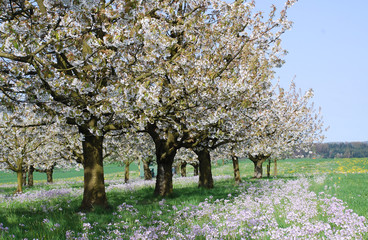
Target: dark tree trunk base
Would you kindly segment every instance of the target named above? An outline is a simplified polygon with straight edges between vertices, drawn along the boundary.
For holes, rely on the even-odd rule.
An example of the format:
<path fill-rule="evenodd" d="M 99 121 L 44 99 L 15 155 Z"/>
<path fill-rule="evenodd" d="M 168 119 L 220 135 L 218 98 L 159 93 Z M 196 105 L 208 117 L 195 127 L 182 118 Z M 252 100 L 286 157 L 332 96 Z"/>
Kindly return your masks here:
<path fill-rule="evenodd" d="M 152 180 L 152 174 L 150 169 L 149 166 L 151 162 L 151 160 L 146 161 L 146 160 L 141 161 L 143 162 L 144 174 L 144 180 Z"/>
<path fill-rule="evenodd" d="M 187 176 L 186 171 L 187 162 L 183 162 L 180 166 L 181 174 L 182 177 L 186 177 Z"/>
<path fill-rule="evenodd" d="M 172 177 L 173 177 L 172 170 L 172 162 L 170 161 L 167 162 L 165 161 L 161 162 L 158 162 L 157 172 L 155 189 L 154 194 L 156 196 L 167 196 L 171 194 L 172 194 L 173 190 Z"/>
<path fill-rule="evenodd" d="M 269 156 L 265 156 L 261 155 L 260 156 L 252 157 L 254 156 L 249 156 L 249 158 L 254 164 L 254 175 L 252 179 L 261 179 L 263 175 L 263 169 L 262 164 L 267 160 Z"/>
<path fill-rule="evenodd" d="M 35 170 L 32 164 L 30 167 L 29 165 L 28 174 L 28 186 L 30 187 L 34 186 L 34 181 L 33 174 Z"/>
<path fill-rule="evenodd" d="M 84 164 L 83 162 L 84 172 L 84 188 L 83 199 L 79 210 L 86 211 L 90 211 L 97 207 L 105 208 L 109 208 L 106 195 L 104 181 L 103 157 L 102 152 L 103 137 L 88 135 L 90 136 L 85 136 L 85 139 L 82 144 L 83 146 Z"/>
<path fill-rule="evenodd" d="M 237 156 L 233 155 L 232 156 L 233 168 L 234 172 L 234 176 L 235 184 L 237 185 L 241 183 L 240 171 L 239 166 L 239 161 Z"/>
<path fill-rule="evenodd" d="M 214 186 L 212 175 L 210 154 L 208 149 L 201 149 L 199 150 L 194 150 L 198 157 L 199 163 L 199 180 L 198 187 L 201 187 L 209 189 L 213 188 Z"/>

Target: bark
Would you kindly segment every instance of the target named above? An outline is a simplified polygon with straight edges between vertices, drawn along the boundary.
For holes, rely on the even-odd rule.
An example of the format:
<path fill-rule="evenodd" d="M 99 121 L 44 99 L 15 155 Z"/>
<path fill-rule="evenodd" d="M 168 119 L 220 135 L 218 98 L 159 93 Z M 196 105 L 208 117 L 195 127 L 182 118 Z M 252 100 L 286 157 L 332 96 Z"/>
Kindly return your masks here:
<path fill-rule="evenodd" d="M 250 159 L 254 164 L 254 174 L 253 178 L 257 178 L 258 179 L 262 178 L 263 172 L 262 164 L 267 160 L 268 156 L 258 155 L 260 156 L 251 156 L 249 157 Z"/>
<path fill-rule="evenodd" d="M 149 166 L 151 162 L 151 160 L 143 160 L 142 163 L 143 161 L 144 175 L 144 180 L 151 180 L 152 178 L 152 174 L 150 169 Z"/>
<path fill-rule="evenodd" d="M 267 166 L 267 176 L 269 179 L 270 175 L 271 161 L 270 159 L 269 159 Z"/>
<path fill-rule="evenodd" d="M 34 181 L 33 174 L 35 170 L 33 166 L 34 165 L 30 165 L 28 169 L 28 186 L 32 187 L 34 185 Z"/>
<path fill-rule="evenodd" d="M 47 182 L 48 183 L 53 183 L 53 168 L 48 168 L 47 170 L 46 168 Z"/>
<path fill-rule="evenodd" d="M 15 192 L 16 193 L 22 193 L 23 179 L 23 171 L 21 170 L 19 171 L 17 171 L 17 188 Z"/>
<path fill-rule="evenodd" d="M 233 167 L 234 172 L 234 176 L 235 184 L 239 184 L 241 181 L 239 166 L 239 161 L 237 156 L 233 155 L 230 157 L 232 157 Z"/>
<path fill-rule="evenodd" d="M 199 174 L 199 164 L 195 162 L 191 162 L 193 163 L 188 163 L 193 166 L 194 170 L 193 174 L 195 175 L 193 176 L 198 176 Z"/>
<path fill-rule="evenodd" d="M 23 186 L 26 186 L 27 184 L 27 172 L 25 168 L 22 172 L 22 182 Z"/>
<path fill-rule="evenodd" d="M 104 179 L 103 160 L 103 137 L 99 136 L 86 135 L 84 141 L 82 142 L 83 150 L 83 156 L 84 160 L 83 164 L 84 170 L 84 189 L 83 198 L 80 209 L 84 211 L 88 211 L 92 210 L 95 206 L 99 206 L 105 208 L 109 207 L 108 204 L 105 189 Z"/>
<path fill-rule="evenodd" d="M 180 164 L 180 169 L 181 175 L 182 177 L 186 177 L 187 176 L 186 171 L 187 161 L 186 163 L 185 161 Z"/>
<path fill-rule="evenodd" d="M 54 163 L 54 164 L 50 166 L 50 167 L 43 171 L 44 172 L 46 173 L 47 177 L 47 183 L 53 183 L 53 171 L 55 167 L 56 163 Z"/>
<path fill-rule="evenodd" d="M 130 176 L 129 175 L 129 170 L 130 162 L 125 162 L 125 170 L 124 179 L 124 183 L 128 183 L 129 181 Z"/>
<path fill-rule="evenodd" d="M 199 180 L 198 187 L 201 187 L 205 188 L 210 189 L 214 187 L 213 182 L 211 167 L 211 162 L 209 150 L 205 148 L 199 150 L 195 148 L 194 152 L 197 154 L 199 162 Z"/>
<path fill-rule="evenodd" d="M 165 154 L 164 150 L 162 149 L 158 151 L 157 156 L 157 163 L 158 165 L 157 170 L 156 183 L 154 193 L 155 195 L 164 196 L 170 195 L 173 191 L 172 177 L 173 177 L 172 171 L 172 167 L 176 151 L 172 152 L 171 151 L 167 152 L 169 154 Z"/>
<path fill-rule="evenodd" d="M 277 161 L 278 160 L 274 159 L 274 175 L 276 178 L 277 174 Z"/>
<path fill-rule="evenodd" d="M 177 134 L 171 129 L 167 130 L 167 138 L 162 138 L 157 132 L 157 127 L 153 124 L 147 125 L 147 131 L 150 135 L 154 141 L 155 145 L 157 164 L 157 168 L 156 183 L 154 193 L 155 195 L 164 196 L 170 195 L 173 191 L 173 187 L 172 178 L 173 177 L 172 168 L 175 156 L 178 149 L 176 143 Z"/>
<path fill-rule="evenodd" d="M 157 169 L 156 183 L 154 193 L 156 195 L 162 196 L 166 196 L 172 193 L 173 191 L 172 177 L 173 177 L 172 171 L 172 167 L 174 159 L 176 153 L 176 149 L 174 150 L 169 150 L 164 147 L 162 145 L 160 146 L 156 146 L 157 164 L 158 164 Z"/>

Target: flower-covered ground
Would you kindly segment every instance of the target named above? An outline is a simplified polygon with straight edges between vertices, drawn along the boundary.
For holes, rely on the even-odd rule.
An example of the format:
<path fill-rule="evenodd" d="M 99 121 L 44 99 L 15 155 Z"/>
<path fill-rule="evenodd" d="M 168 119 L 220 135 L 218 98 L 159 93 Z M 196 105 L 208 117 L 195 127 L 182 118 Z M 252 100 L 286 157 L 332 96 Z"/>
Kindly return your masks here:
<path fill-rule="evenodd" d="M 279 179 L 243 182 L 239 187 L 232 186 L 232 180 L 230 176 L 224 176 L 214 177 L 218 188 L 229 186 L 227 190 L 221 189 L 209 191 L 203 191 L 196 188 L 197 177 L 175 178 L 174 185 L 178 195 L 166 199 L 149 197 L 154 186 L 154 181 L 135 180 L 128 184 L 124 184 L 119 180 L 113 180 L 107 181 L 107 190 L 110 201 L 116 206 L 107 213 L 101 210 L 87 214 L 75 211 L 82 193 L 82 189 L 68 182 L 60 182 L 48 190 L 49 185 L 38 186 L 38 190 L 30 191 L 24 194 L 13 196 L 0 194 L 0 207 L 7 208 L 8 213 L 6 219 L 0 220 L 0 236 L 4 239 L 12 238 L 17 239 L 27 238 L 50 239 L 368 239 L 368 222 L 364 216 L 359 216 L 347 207 L 346 203 L 335 197 L 323 192 L 316 193 L 310 190 L 312 186 L 319 185 L 323 186 L 328 179 L 327 174 L 314 177 L 296 177 L 288 179 Z M 31 233 L 35 227 L 39 229 L 38 233 Z M 187 195 L 187 191 L 191 191 L 192 195 Z M 198 197 L 197 201 L 190 199 Z"/>

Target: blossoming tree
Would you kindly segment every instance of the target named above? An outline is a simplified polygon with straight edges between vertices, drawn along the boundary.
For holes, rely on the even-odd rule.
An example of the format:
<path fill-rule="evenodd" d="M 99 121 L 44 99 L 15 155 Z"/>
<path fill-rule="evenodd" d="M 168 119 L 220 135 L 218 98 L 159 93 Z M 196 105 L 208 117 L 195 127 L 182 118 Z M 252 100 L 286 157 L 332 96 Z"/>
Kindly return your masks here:
<path fill-rule="evenodd" d="M 24 183 L 23 176 L 30 167 L 30 174 L 29 183 L 33 184 L 32 175 L 32 170 L 33 166 L 42 167 L 46 167 L 46 165 L 52 165 L 59 160 L 52 159 L 55 153 L 55 148 L 60 148 L 59 144 L 53 140 L 55 137 L 54 132 L 49 130 L 50 127 L 41 122 L 30 122 L 28 117 L 34 115 L 33 109 L 26 105 L 21 105 L 13 106 L 11 111 L 5 108 L 1 108 L 0 115 L 0 135 L 2 140 L 1 144 L 0 159 L 0 169 L 5 170 L 11 170 L 17 174 L 17 186 L 16 193 L 22 193 L 22 186 Z M 20 117 L 13 112 L 21 111 L 24 115 Z"/>
<path fill-rule="evenodd" d="M 282 63 L 280 56 L 284 53 L 280 46 L 280 35 L 291 26 L 286 16 L 286 10 L 295 1 L 287 1 L 284 9 L 278 13 L 274 7 L 267 17 L 259 12 L 254 12 L 254 2 L 236 1 L 230 4 L 219 0 L 135 1 L 88 1 L 48 0 L 42 1 L 27 0 L 23 1 L 2 1 L 0 11 L 0 89 L 6 98 L 33 103 L 51 116 L 58 122 L 75 125 L 82 137 L 84 168 L 84 192 L 81 208 L 89 210 L 96 205 L 108 207 L 103 176 L 103 138 L 109 131 L 137 125 L 138 129 L 147 131 L 155 142 L 158 171 L 155 194 L 166 195 L 172 193 L 172 177 L 171 168 L 176 151 L 181 147 L 195 148 L 202 160 L 202 173 L 208 172 L 208 155 L 205 149 L 197 145 L 211 133 L 208 129 L 221 123 L 229 98 L 234 103 L 237 96 L 247 93 L 254 78 L 260 87 L 264 77 L 268 77 L 273 67 Z"/>
<path fill-rule="evenodd" d="M 248 129 L 244 130 L 244 140 L 232 148 L 233 155 L 247 156 L 254 164 L 254 178 L 262 178 L 262 165 L 269 157 L 278 158 L 281 156 L 285 156 L 299 150 L 308 151 L 314 142 L 322 141 L 324 137 L 323 133 L 326 129 L 323 128 L 323 123 L 320 110 L 317 112 L 311 102 L 313 95 L 313 91 L 309 90 L 303 94 L 297 91 L 294 83 L 291 83 L 289 90 L 287 91 L 279 87 L 278 92 L 273 99 L 269 107 L 260 110 L 256 116 L 257 120 Z"/>
<path fill-rule="evenodd" d="M 286 10 L 293 2 L 287 2 L 285 9 L 276 17 L 276 8 L 271 11 L 268 18 L 264 21 L 262 14 L 253 12 L 254 4 L 237 1 L 231 4 L 219 1 L 175 1 L 163 8 L 156 8 L 145 19 L 143 30 L 145 37 L 145 45 L 153 46 L 151 53 L 164 52 L 166 61 L 157 67 L 156 82 L 141 86 L 139 91 L 152 98 L 138 98 L 137 106 L 144 114 L 139 115 L 148 123 L 145 127 L 145 131 L 149 133 L 155 142 L 158 167 L 158 172 L 155 193 L 161 195 L 172 193 L 172 166 L 176 152 L 182 147 L 191 148 L 196 152 L 200 160 L 200 186 L 212 187 L 210 170 L 210 159 L 207 144 L 220 133 L 216 129 L 224 120 L 233 117 L 232 110 L 236 105 L 247 104 L 248 99 L 262 90 L 272 74 L 272 68 L 282 63 L 281 57 L 284 52 L 280 46 L 280 35 L 291 26 L 286 17 Z M 166 42 L 169 47 L 157 51 L 157 42 Z M 244 95 L 250 97 L 246 98 L 239 97 Z M 235 123 L 238 117 L 231 122 Z"/>
<path fill-rule="evenodd" d="M 134 91 L 136 82 L 143 81 L 151 74 L 152 68 L 144 62 L 153 63 L 149 58 L 146 62 L 143 49 L 142 36 L 138 33 L 141 28 L 140 18 L 149 12 L 145 12 L 154 3 L 144 2 L 140 7 L 138 2 L 122 1 L 60 1 L 56 0 L 36 1 L 1 1 L 0 6 L 0 77 L 1 81 L 0 88 L 4 96 L 15 101 L 26 101 L 34 104 L 52 116 L 56 122 L 66 123 L 77 126 L 83 140 L 84 192 L 81 208 L 88 210 L 97 205 L 108 206 L 105 190 L 103 171 L 103 143 L 104 135 L 111 130 L 120 128 L 132 119 L 129 113 L 132 105 L 128 101 L 134 101 Z"/>
<path fill-rule="evenodd" d="M 106 139 L 105 156 L 108 156 L 109 162 L 116 162 L 121 163 L 124 167 L 124 181 L 126 184 L 129 180 L 129 167 L 131 163 L 135 162 L 139 165 L 143 163 L 144 172 L 146 181 L 152 179 L 151 173 L 149 167 L 149 161 L 153 159 L 154 153 L 154 145 L 151 138 L 145 133 L 138 133 L 134 131 L 130 131 L 123 134 L 118 132 L 116 133 L 111 133 Z"/>

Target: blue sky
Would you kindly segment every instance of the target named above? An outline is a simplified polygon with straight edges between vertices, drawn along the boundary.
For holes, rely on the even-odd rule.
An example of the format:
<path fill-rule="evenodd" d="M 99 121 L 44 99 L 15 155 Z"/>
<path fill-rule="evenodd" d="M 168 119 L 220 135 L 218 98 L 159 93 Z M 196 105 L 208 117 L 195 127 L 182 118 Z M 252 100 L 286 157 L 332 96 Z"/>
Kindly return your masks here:
<path fill-rule="evenodd" d="M 285 59 L 286 61 L 282 68 L 276 70 L 276 76 L 280 77 L 280 82 L 283 87 L 287 88 L 291 80 L 295 77 L 296 86 L 304 91 L 311 88 L 315 91 L 314 102 L 316 107 L 321 107 L 325 125 L 330 127 L 326 134 L 325 142 L 362 141 L 368 141 L 368 45 L 368 0 L 360 0 L 344 1 L 340 0 L 300 0 L 289 10 L 288 18 L 294 22 L 292 29 L 284 34 L 282 46 L 289 52 Z M 268 6 L 272 4 L 283 7 L 285 0 L 255 0 L 260 9 L 269 10 Z"/>

